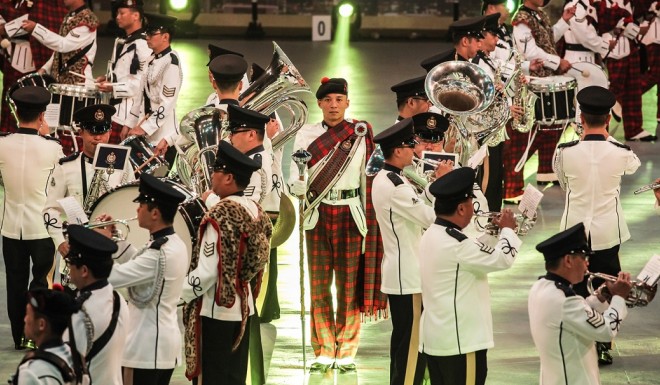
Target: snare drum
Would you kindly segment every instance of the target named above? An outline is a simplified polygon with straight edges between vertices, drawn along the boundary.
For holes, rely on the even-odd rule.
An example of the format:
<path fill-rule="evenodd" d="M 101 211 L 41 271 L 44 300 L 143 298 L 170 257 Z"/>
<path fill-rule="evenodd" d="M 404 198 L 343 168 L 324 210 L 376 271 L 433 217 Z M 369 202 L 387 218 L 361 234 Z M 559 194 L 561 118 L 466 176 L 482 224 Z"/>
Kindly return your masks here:
<path fill-rule="evenodd" d="M 543 78 L 533 78 L 529 84 L 529 89 L 533 91 L 538 97 L 535 106 L 535 117 L 540 125 L 550 126 L 564 124 L 575 121 L 576 115 L 576 106 L 575 99 L 577 83 L 574 78 L 566 76 L 552 76 Z"/>
<path fill-rule="evenodd" d="M 91 105 L 103 103 L 107 99 L 108 93 L 102 93 L 97 89 L 88 87 L 81 85 L 57 84 L 52 84 L 48 87 L 52 95 L 51 104 L 59 104 L 59 128 L 68 128 L 72 126 L 73 115 L 75 111 Z"/>
<path fill-rule="evenodd" d="M 174 219 L 173 226 L 176 233 L 186 244 L 190 257 L 197 242 L 197 233 L 206 210 L 205 206 L 201 199 L 194 195 L 182 185 L 168 179 L 162 179 L 165 183 L 169 184 L 186 197 L 185 201 L 180 205 Z M 126 219 L 135 217 L 137 204 L 126 204 L 139 196 L 139 181 L 134 181 L 111 190 L 100 197 L 93 205 L 89 217 L 93 219 L 103 214 L 111 215 L 115 219 Z M 124 235 L 131 244 L 138 248 L 145 244 L 149 241 L 149 232 L 141 228 L 134 222 L 129 222 L 131 228 L 129 233 Z"/>
<path fill-rule="evenodd" d="M 567 71 L 567 74 L 575 77 L 577 84 L 577 92 L 588 86 L 598 86 L 608 89 L 609 85 L 608 77 L 605 71 L 599 65 L 589 62 L 576 62 L 571 64 L 572 68 Z"/>
<path fill-rule="evenodd" d="M 10 96 L 13 92 L 20 88 L 28 86 L 35 86 L 44 88 L 48 88 L 50 84 L 54 83 L 55 79 L 51 76 L 46 74 L 42 75 L 36 73 L 32 73 L 19 78 L 15 84 L 11 86 L 6 94 L 6 100 L 9 104 L 11 112 L 15 114 L 15 110 L 16 106 Z"/>
<path fill-rule="evenodd" d="M 151 174 L 156 177 L 165 177 L 169 171 L 169 164 L 161 157 L 155 155 L 151 145 L 144 136 L 129 136 L 119 144 L 131 148 L 130 157 L 130 161 L 134 169 L 136 174 L 144 173 Z"/>

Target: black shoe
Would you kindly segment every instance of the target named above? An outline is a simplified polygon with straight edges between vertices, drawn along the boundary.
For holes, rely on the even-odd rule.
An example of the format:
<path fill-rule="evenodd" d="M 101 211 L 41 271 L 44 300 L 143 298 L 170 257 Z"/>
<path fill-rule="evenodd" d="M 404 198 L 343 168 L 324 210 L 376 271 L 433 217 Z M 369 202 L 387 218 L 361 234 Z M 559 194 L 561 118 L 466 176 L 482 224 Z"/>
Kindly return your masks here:
<path fill-rule="evenodd" d="M 19 351 L 24 350 L 27 348 L 20 343 L 15 343 L 15 350 Z"/>
<path fill-rule="evenodd" d="M 616 112 L 612 111 L 611 110 L 612 118 L 618 123 L 620 123 L 622 120 L 621 116 L 619 116 Z"/>
<path fill-rule="evenodd" d="M 311 364 L 309 371 L 311 373 L 321 373 L 321 374 L 325 373 L 334 366 L 333 365 L 332 363 L 328 364 L 318 363 L 320 362 L 315 362 Z"/>
<path fill-rule="evenodd" d="M 337 364 L 338 369 L 340 372 L 341 373 L 350 373 L 355 372 L 357 371 L 356 364 L 354 363 L 348 363 L 350 364 L 338 365 Z"/>
<path fill-rule="evenodd" d="M 613 358 L 609 350 L 605 345 L 601 343 L 597 343 L 596 348 L 597 346 L 598 356 L 598 364 L 601 365 L 611 365 L 613 362 Z"/>
<path fill-rule="evenodd" d="M 627 141 L 646 142 L 653 142 L 657 140 L 657 136 L 655 135 L 650 134 L 640 138 L 636 138 L 626 139 Z"/>

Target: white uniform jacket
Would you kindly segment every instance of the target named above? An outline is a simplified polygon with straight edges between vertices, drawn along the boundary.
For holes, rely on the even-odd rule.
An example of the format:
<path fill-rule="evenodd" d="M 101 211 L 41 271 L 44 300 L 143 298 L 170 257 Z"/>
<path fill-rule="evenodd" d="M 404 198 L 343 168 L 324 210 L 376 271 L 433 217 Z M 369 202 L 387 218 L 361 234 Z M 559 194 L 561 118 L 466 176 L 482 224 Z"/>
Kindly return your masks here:
<path fill-rule="evenodd" d="M 648 32 L 644 35 L 642 39 L 642 43 L 646 45 L 653 44 L 660 44 L 660 5 L 656 0 L 649 6 L 649 13 L 652 13 L 656 15 L 651 21 L 645 20 L 642 24 L 642 26 L 649 26 Z"/>
<path fill-rule="evenodd" d="M 132 128 L 138 124 L 145 113 L 151 113 L 149 117 L 141 123 L 141 127 L 146 133 L 148 141 L 153 145 L 157 145 L 164 138 L 171 147 L 179 135 L 178 124 L 175 113 L 176 104 L 181 87 L 183 75 L 178 54 L 169 47 L 159 53 L 152 56 L 142 77 L 141 85 L 135 97 L 135 101 L 127 118 L 126 125 Z"/>
<path fill-rule="evenodd" d="M 257 163 L 261 164 L 261 168 L 252 174 L 250 182 L 244 191 L 244 196 L 249 198 L 260 204 L 271 191 L 272 189 L 272 158 L 273 160 L 272 154 L 266 151 L 263 145 L 260 145 L 244 153 Z"/>
<path fill-rule="evenodd" d="M 630 55 L 632 47 L 637 43 L 625 36 L 625 33 L 621 33 L 617 36 L 612 31 L 603 34 L 603 39 L 608 42 L 611 40 L 616 40 L 617 42 L 615 46 L 607 57 L 613 59 L 622 59 Z M 608 8 L 618 7 L 627 10 L 632 16 L 634 3 L 627 0 L 605 0 L 605 2 L 608 6 Z M 622 18 L 616 26 L 620 28 L 626 28 L 628 24 L 634 24 L 635 22 L 628 23 Z"/>
<path fill-rule="evenodd" d="M 39 359 L 31 359 L 20 365 L 17 371 L 19 385 L 56 385 L 71 384 L 68 382 L 64 382 L 62 375 L 59 369 L 49 362 Z M 69 368 L 73 368 L 73 361 L 70 347 L 66 344 L 49 347 L 41 347 L 46 351 L 54 354 L 58 356 L 68 364 Z"/>
<path fill-rule="evenodd" d="M 532 337 L 540 356 L 540 385 L 547 385 L 600 385 L 598 362 L 595 341 L 611 341 L 618 332 L 621 321 L 627 316 L 627 310 L 624 299 L 618 296 L 613 297 L 611 303 L 600 303 L 594 295 L 585 299 L 574 293 L 568 281 L 549 272 L 546 276 L 540 278 L 531 288 L 528 299 L 529 319 Z"/>
<path fill-rule="evenodd" d="M 434 210 L 419 197 L 410 183 L 402 174 L 402 170 L 385 163 L 382 170 L 375 176 L 372 187 L 372 198 L 378 223 L 383 241 L 384 253 L 382 264 L 382 272 L 381 291 L 386 294 L 403 295 L 421 293 L 421 283 L 419 271 L 419 244 L 423 230 L 431 226 L 435 219 Z"/>
<path fill-rule="evenodd" d="M 564 34 L 564 38 L 567 45 L 564 59 L 572 63 L 577 62 L 587 62 L 596 63 L 595 54 L 600 54 L 601 58 L 607 55 L 609 48 L 609 41 L 604 39 L 598 33 L 593 23 L 598 21 L 596 10 L 588 1 L 578 0 L 571 0 L 565 4 L 564 9 L 571 7 L 576 6 L 576 15 L 569 20 L 569 28 Z M 572 49 L 572 45 L 579 46 L 580 44 L 583 48 Z"/>
<path fill-rule="evenodd" d="M 113 98 L 121 99 L 121 102 L 115 106 L 117 111 L 111 119 L 118 124 L 124 125 L 141 89 L 141 81 L 149 60 L 152 54 L 152 50 L 147 45 L 144 32 L 141 28 L 129 36 L 125 39 L 116 39 L 111 60 L 108 64 L 112 77 L 106 80 L 113 82 Z"/>
<path fill-rule="evenodd" d="M 543 66 L 554 71 L 559 67 L 560 61 L 560 57 L 546 52 L 537 45 L 531 30 L 527 24 L 522 23 L 513 26 L 513 34 L 517 49 L 524 56 L 525 60 L 530 61 L 537 59 L 543 59 Z M 569 26 L 561 17 L 552 28 L 555 41 L 555 43 L 561 38 Z"/>
<path fill-rule="evenodd" d="M 490 294 L 487 276 L 489 272 L 504 270 L 511 267 L 522 243 L 513 230 L 506 228 L 502 229 L 496 247 L 490 247 L 468 237 L 452 223 L 442 219 L 438 219 L 424 234 L 420 244 L 420 266 L 422 286 L 423 311 L 420 324 L 420 351 L 435 356 L 446 356 L 464 354 L 494 347 Z"/>
<path fill-rule="evenodd" d="M 217 248 L 219 235 L 213 226 L 208 225 L 202 237 L 202 244 L 205 245 L 203 255 L 200 255 L 198 266 L 188 274 L 184 283 L 181 297 L 185 302 L 189 302 L 201 296 L 203 297 L 200 315 L 209 318 L 226 321 L 242 321 L 241 306 L 241 298 L 236 294 L 234 305 L 230 308 L 219 306 L 215 303 L 215 295 L 217 287 L 218 275 L 219 252 Z M 248 210 L 253 218 L 258 218 L 258 213 L 257 204 L 251 199 L 244 196 L 232 196 L 225 197 L 240 204 Z M 250 284 L 248 286 L 248 299 L 249 315 L 254 315 L 254 303 Z M 206 247 L 208 244 L 213 246 Z"/>
<path fill-rule="evenodd" d="M 72 315 L 72 323 L 78 352 L 82 355 L 88 357 L 87 353 L 93 347 L 87 342 L 90 335 L 95 344 L 109 327 L 113 312 L 114 303 L 113 287 L 104 280 L 91 285 L 83 290 L 91 293 L 90 297 L 83 302 L 82 310 Z M 124 299 L 119 294 L 118 298 L 120 309 L 116 326 L 111 338 L 103 348 L 93 357 L 87 363 L 91 379 L 95 385 L 122 385 L 122 373 L 121 369 L 125 343 L 128 330 L 128 308 Z M 93 326 L 93 330 L 89 330 L 86 324 L 90 322 Z M 68 336 L 68 329 L 64 334 L 65 341 Z"/>
<path fill-rule="evenodd" d="M 66 53 L 78 50 L 92 44 L 91 48 L 84 54 L 89 64 L 85 66 L 83 73 L 86 79 L 79 79 L 91 87 L 93 83 L 92 65 L 94 62 L 97 49 L 97 45 L 96 41 L 97 35 L 97 30 L 90 30 L 89 26 L 83 25 L 73 28 L 66 36 L 62 36 L 58 33 L 52 31 L 40 24 L 36 24 L 32 35 L 35 39 L 48 48 L 55 52 L 41 68 L 50 74 L 56 53 Z M 64 23 L 67 23 L 67 18 L 73 17 L 70 12 L 65 18 Z"/>
<path fill-rule="evenodd" d="M 635 172 L 640 165 L 640 160 L 628 147 L 618 142 L 613 138 L 600 135 L 588 135 L 581 141 L 575 141 L 559 145 L 554 157 L 553 168 L 566 195 L 565 207 L 560 224 L 560 230 L 564 230 L 580 222 L 584 223 L 587 235 L 591 237 L 591 246 L 593 250 L 604 250 L 623 243 L 631 237 L 624 217 L 620 199 L 621 177 Z"/>
<path fill-rule="evenodd" d="M 58 142 L 38 135 L 37 130 L 31 129 L 19 129 L 16 133 L 0 137 L 0 172 L 4 181 L 4 214 L 1 224 L 1 235 L 13 239 L 31 240 L 49 238 L 49 234 L 43 221 L 42 211 L 45 204 L 48 179 L 59 159 L 63 157 L 62 148 Z"/>
<path fill-rule="evenodd" d="M 93 159 L 86 156 L 82 153 L 76 153 L 59 160 L 50 176 L 47 186 L 47 199 L 43 211 L 43 219 L 49 234 L 53 239 L 57 248 L 65 240 L 62 228 L 62 223 L 65 219 L 65 213 L 58 200 L 71 196 L 75 197 L 81 207 L 85 199 L 84 191 L 88 192 L 96 170 L 91 163 Z M 126 159 L 124 170 L 116 170 L 109 176 L 104 172 L 102 173 L 110 189 L 134 180 L 134 172 L 130 162 Z M 83 190 L 83 167 L 85 171 L 85 187 Z M 102 188 L 101 194 L 105 192 Z"/>
<path fill-rule="evenodd" d="M 122 366 L 133 368 L 152 369 L 172 369 L 179 363 L 182 343 L 177 316 L 177 305 L 181 296 L 181 291 L 189 265 L 190 259 L 185 243 L 170 227 L 152 234 L 153 239 L 130 260 L 122 264 L 115 264 L 108 280 L 116 288 L 128 287 L 129 313 L 129 328 L 124 351 Z M 165 236 L 167 241 L 162 243 Z"/>
<path fill-rule="evenodd" d="M 366 144 L 362 141 L 341 177 L 337 181 L 334 186 L 328 194 L 329 197 L 335 191 L 360 189 L 360 196 L 346 199 L 331 199 L 328 197 L 322 200 L 321 203 L 333 205 L 350 205 L 351 215 L 363 237 L 366 235 L 367 228 L 365 211 L 364 207 L 366 203 L 366 175 L 364 171 L 365 163 L 365 157 L 372 155 L 366 153 Z M 326 129 L 324 124 L 320 122 L 315 124 L 305 124 L 297 133 L 294 140 L 293 151 L 300 149 L 307 149 L 312 142 L 325 133 Z M 309 216 L 305 218 L 304 229 L 309 230 L 314 228 L 318 220 L 318 211 L 316 208 Z M 290 169 L 289 185 L 299 178 L 299 173 L 298 168 L 295 162 L 291 162 Z M 307 169 L 307 175 L 312 175 L 322 162 L 322 160 L 312 167 Z"/>

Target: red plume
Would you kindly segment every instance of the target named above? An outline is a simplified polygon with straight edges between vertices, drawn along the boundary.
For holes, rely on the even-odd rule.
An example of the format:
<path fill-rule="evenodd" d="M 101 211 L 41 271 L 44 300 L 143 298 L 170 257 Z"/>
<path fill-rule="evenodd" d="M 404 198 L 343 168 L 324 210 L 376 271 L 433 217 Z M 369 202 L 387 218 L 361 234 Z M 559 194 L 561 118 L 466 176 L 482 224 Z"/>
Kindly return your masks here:
<path fill-rule="evenodd" d="M 62 292 L 64 291 L 64 287 L 59 283 L 53 283 L 52 286 L 52 290 L 54 291 L 58 291 Z"/>
<path fill-rule="evenodd" d="M 323 77 L 321 80 L 321 84 L 327 84 L 325 83 L 329 82 L 330 78 L 327 77 Z"/>

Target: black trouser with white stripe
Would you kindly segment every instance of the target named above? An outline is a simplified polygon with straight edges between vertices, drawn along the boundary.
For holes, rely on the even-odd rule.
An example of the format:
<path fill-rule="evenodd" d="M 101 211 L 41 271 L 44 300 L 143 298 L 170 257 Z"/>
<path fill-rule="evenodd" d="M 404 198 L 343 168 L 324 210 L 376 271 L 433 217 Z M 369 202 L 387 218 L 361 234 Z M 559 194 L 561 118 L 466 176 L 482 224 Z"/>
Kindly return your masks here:
<path fill-rule="evenodd" d="M 390 385 L 417 385 L 422 383 L 425 369 L 426 368 L 424 357 L 418 353 L 419 339 L 419 324 L 421 313 L 421 294 L 402 295 L 394 295 L 388 294 L 388 297 L 393 328 L 391 338 L 390 356 L 391 360 L 390 367 Z"/>
<path fill-rule="evenodd" d="M 3 237 L 2 249 L 4 258 L 6 275 L 7 303 L 8 316 L 10 321 L 13 339 L 15 344 L 20 344 L 23 333 L 26 302 L 26 293 L 28 289 L 47 288 L 48 284 L 47 276 L 54 264 L 55 248 L 52 238 L 48 238 L 32 240 L 22 240 Z M 30 265 L 32 261 L 32 281 L 28 284 L 30 273 Z"/>
<path fill-rule="evenodd" d="M 450 356 L 432 356 L 425 353 L 421 353 L 426 357 L 427 365 L 429 370 L 431 385 L 484 385 L 486 381 L 487 371 L 487 349 L 479 351 Z"/>

